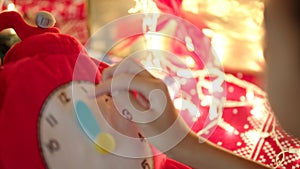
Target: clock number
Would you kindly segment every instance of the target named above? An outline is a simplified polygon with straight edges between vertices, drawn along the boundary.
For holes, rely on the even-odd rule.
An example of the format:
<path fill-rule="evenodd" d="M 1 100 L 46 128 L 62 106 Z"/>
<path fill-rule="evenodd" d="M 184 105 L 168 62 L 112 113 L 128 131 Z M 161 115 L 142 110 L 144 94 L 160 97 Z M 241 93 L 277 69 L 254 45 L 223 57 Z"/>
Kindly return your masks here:
<path fill-rule="evenodd" d="M 47 148 L 50 153 L 53 154 L 55 152 L 59 151 L 60 147 L 60 146 L 57 140 L 53 139 L 50 139 L 48 143 L 46 145 Z"/>
<path fill-rule="evenodd" d="M 53 128 L 54 126 L 58 124 L 57 120 L 51 113 L 50 115 L 46 117 L 46 120 L 49 125 Z"/>
<path fill-rule="evenodd" d="M 65 92 L 61 92 L 59 96 L 58 97 L 60 101 L 64 104 L 66 104 L 71 101 L 70 97 L 69 99 L 66 93 Z"/>
<path fill-rule="evenodd" d="M 145 158 L 141 164 L 142 168 L 145 169 L 151 169 L 149 164 Z"/>
<path fill-rule="evenodd" d="M 131 121 L 133 119 L 132 115 L 127 109 L 123 109 L 122 111 L 122 115 L 127 119 Z"/>
<path fill-rule="evenodd" d="M 145 140 L 144 136 L 140 133 L 138 133 L 138 137 L 139 136 L 141 142 L 144 142 Z"/>

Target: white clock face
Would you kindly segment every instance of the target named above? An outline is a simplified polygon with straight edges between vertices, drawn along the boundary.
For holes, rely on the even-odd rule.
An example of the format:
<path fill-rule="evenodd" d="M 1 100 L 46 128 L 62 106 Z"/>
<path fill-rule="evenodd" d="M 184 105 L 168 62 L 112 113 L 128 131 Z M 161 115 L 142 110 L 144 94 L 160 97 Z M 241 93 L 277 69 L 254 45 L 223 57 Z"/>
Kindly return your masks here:
<path fill-rule="evenodd" d="M 88 92 L 94 90 L 94 84 L 87 82 L 73 82 L 60 87 L 50 94 L 42 109 L 39 120 L 39 141 L 41 152 L 47 168 L 54 169 L 81 169 L 85 168 L 90 169 L 122 169 L 126 168 L 143 169 L 152 169 L 153 165 L 152 152 L 147 142 L 138 131 L 134 124 L 128 120 L 124 119 L 115 109 L 109 96 L 102 96 L 97 99 L 92 99 L 88 97 Z M 114 143 L 110 153 L 104 153 L 98 149 L 95 143 L 97 136 L 102 133 L 107 133 Z"/>

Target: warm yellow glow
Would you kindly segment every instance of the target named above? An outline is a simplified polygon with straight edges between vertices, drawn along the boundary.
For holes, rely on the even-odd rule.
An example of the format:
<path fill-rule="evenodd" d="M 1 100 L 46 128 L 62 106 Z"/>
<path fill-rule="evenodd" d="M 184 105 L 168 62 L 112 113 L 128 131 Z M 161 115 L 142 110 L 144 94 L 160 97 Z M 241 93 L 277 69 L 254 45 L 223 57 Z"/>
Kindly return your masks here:
<path fill-rule="evenodd" d="M 189 11 L 193 13 L 198 13 L 199 12 L 199 8 L 195 1 L 196 0 L 185 0 L 183 1 L 182 2 L 182 6 L 184 9 L 188 8 L 188 12 Z"/>
<path fill-rule="evenodd" d="M 154 0 L 134 0 L 136 4 L 135 7 L 132 8 L 127 11 L 130 13 L 136 13 L 140 12 L 151 13 L 158 13 L 160 12 L 158 8 L 157 7 L 155 2 L 152 1 Z"/>
<path fill-rule="evenodd" d="M 206 28 L 205 28 L 203 29 L 202 30 L 202 31 L 204 34 L 205 35 L 208 37 L 211 37 L 209 38 L 213 37 L 214 33 L 214 31 L 210 29 Z"/>
<path fill-rule="evenodd" d="M 146 48 L 149 49 L 163 49 L 164 42 L 161 36 L 153 34 L 156 32 L 157 22 L 159 16 L 159 12 L 160 12 L 155 2 L 152 1 L 154 0 L 134 0 L 136 4 L 135 7 L 132 8 L 127 11 L 130 13 L 136 13 L 138 12 L 145 13 L 145 17 L 143 19 L 143 27 L 144 35 L 146 42 Z"/>
<path fill-rule="evenodd" d="M 196 64 L 194 60 L 191 56 L 186 56 L 185 58 L 185 62 L 188 67 L 193 68 L 195 65 Z"/>
<path fill-rule="evenodd" d="M 176 98 L 175 100 L 174 98 L 174 102 L 173 100 L 175 108 L 179 110 L 183 109 L 182 108 L 182 102 L 183 102 L 182 98 Z"/>
<path fill-rule="evenodd" d="M 203 29 L 203 33 L 212 39 L 212 46 L 225 67 L 229 67 L 232 69 L 256 71 L 262 71 L 263 69 L 264 62 L 262 42 L 264 34 L 263 23 L 264 0 L 253 0 L 249 1 L 239 0 L 183 0 L 182 7 L 184 11 L 191 12 L 199 16 L 210 29 Z M 238 64 L 235 62 L 241 62 Z"/>
<path fill-rule="evenodd" d="M 230 1 L 218 0 L 212 0 L 215 2 L 213 3 L 217 5 L 211 5 L 207 6 L 207 10 L 209 11 L 213 11 L 216 16 L 218 16 L 222 17 L 229 14 L 231 11 L 231 3 Z M 209 0 L 211 1 L 213 1 L 211 0 Z"/>
<path fill-rule="evenodd" d="M 212 38 L 211 43 L 215 52 L 216 52 L 217 56 L 218 57 L 221 62 L 225 56 L 226 52 L 226 47 L 225 47 L 228 40 L 227 38 L 222 35 L 218 34 L 215 34 Z"/>

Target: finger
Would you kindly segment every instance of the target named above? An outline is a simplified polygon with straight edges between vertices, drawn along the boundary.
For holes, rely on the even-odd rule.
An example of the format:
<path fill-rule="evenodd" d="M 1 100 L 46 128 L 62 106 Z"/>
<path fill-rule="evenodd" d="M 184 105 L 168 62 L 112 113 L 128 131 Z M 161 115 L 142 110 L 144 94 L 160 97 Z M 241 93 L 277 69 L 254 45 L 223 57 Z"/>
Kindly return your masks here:
<path fill-rule="evenodd" d="M 108 93 L 112 95 L 112 96 L 121 91 L 124 91 L 129 93 L 132 91 L 136 92 L 145 98 L 150 104 L 150 109 L 152 109 L 158 112 L 163 111 L 166 105 L 171 100 L 166 86 L 160 79 L 154 78 L 150 78 L 138 75 L 126 74 L 120 74 L 120 75 L 110 79 L 100 84 L 96 87 L 95 96 L 103 95 Z"/>
<path fill-rule="evenodd" d="M 114 92 L 123 91 L 127 91 L 127 92 L 131 91 L 135 91 L 147 98 L 148 98 L 149 93 L 154 89 L 158 88 L 161 85 L 158 83 L 161 83 L 159 79 L 153 78 L 148 78 L 143 76 L 130 74 L 126 73 L 122 73 L 117 76 L 115 76 L 112 78 L 108 79 L 105 81 L 96 86 L 95 92 L 95 96 L 97 96 L 105 94 L 111 94 Z"/>
<path fill-rule="evenodd" d="M 113 65 L 115 66 L 108 67 L 106 68 L 102 71 L 101 80 L 104 81 L 112 77 L 113 74 L 117 66 L 118 65 Z"/>
<path fill-rule="evenodd" d="M 144 107 L 146 108 L 144 109 L 149 109 L 150 107 L 150 105 L 149 100 L 142 95 L 136 92 L 135 97 L 135 98 L 139 104 L 140 104 Z"/>
<path fill-rule="evenodd" d="M 131 121 L 144 124 L 152 122 L 159 118 L 163 112 L 164 111 L 156 111 L 152 109 L 147 109 L 137 102 L 136 98 L 130 93 L 125 91 L 119 91 L 118 93 L 112 96 L 114 104 L 116 108 L 121 115 L 125 118 Z"/>
<path fill-rule="evenodd" d="M 111 67 L 105 69 L 102 73 L 102 81 L 104 81 L 109 78 L 111 78 L 114 76 L 116 76 L 122 73 L 137 74 L 138 74 L 142 76 L 149 77 L 153 77 L 149 72 L 136 62 L 132 59 L 128 58 L 130 59 L 125 59 L 121 62 L 118 64 Z"/>

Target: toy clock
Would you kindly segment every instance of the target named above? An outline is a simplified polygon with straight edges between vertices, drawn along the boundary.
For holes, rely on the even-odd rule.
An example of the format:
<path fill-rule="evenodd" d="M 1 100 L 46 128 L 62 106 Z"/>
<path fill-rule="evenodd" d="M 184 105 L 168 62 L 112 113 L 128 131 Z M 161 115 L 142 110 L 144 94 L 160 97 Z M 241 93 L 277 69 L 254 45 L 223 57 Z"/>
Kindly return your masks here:
<path fill-rule="evenodd" d="M 89 93 L 93 92 L 96 84 L 100 83 L 101 73 L 108 65 L 91 58 L 80 42 L 73 37 L 62 33 L 57 28 L 51 27 L 56 22 L 50 13 L 44 12 L 38 14 L 36 20 L 36 26 L 28 25 L 17 11 L 2 11 L 0 15 L 0 31 L 7 28 L 13 28 L 22 41 L 13 46 L 4 56 L 4 62 L 0 69 L 0 137 L 0 169 L 7 169 L 83 169 L 164 169 L 168 168 L 181 169 L 190 169 L 189 167 L 168 158 L 153 148 L 138 130 L 135 123 L 130 120 L 132 116 L 126 109 L 118 112 L 110 96 L 105 95 L 95 98 L 89 97 Z"/>
<path fill-rule="evenodd" d="M 42 152 L 43 158 L 48 168 L 53 169 L 64 168 L 77 169 L 86 168 L 92 169 L 101 168 L 131 168 L 152 169 L 153 165 L 152 152 L 150 146 L 130 121 L 121 117 L 113 105 L 112 99 L 108 96 L 102 96 L 96 100 L 89 97 L 88 93 L 94 89 L 94 84 L 86 82 L 72 82 L 62 86 L 53 91 L 44 104 L 40 114 L 39 123 L 39 141 Z M 120 124 L 121 120 L 125 123 Z"/>

